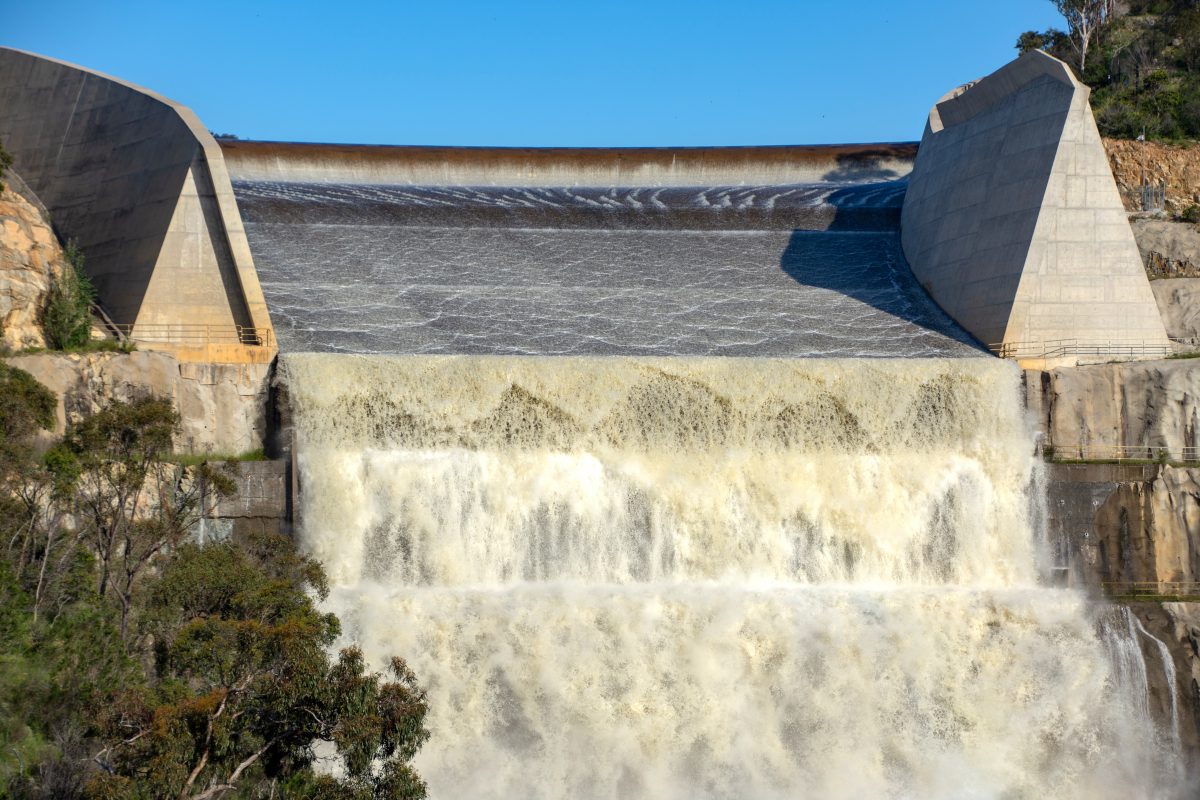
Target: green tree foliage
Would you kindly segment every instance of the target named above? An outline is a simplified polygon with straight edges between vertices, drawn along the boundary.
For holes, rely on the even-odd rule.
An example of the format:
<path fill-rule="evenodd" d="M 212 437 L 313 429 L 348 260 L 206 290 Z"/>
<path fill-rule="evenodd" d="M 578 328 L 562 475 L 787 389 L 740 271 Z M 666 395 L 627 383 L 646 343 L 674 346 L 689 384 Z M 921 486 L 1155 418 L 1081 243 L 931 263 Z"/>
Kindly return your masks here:
<path fill-rule="evenodd" d="M 3 146 L 3 142 L 0 142 L 0 192 L 4 191 L 6 187 L 3 182 L 3 178 L 8 168 L 12 166 L 13 162 L 13 157 Z"/>
<path fill-rule="evenodd" d="M 424 785 L 408 763 L 425 739 L 426 699 L 404 662 L 394 659 L 386 676 L 369 672 L 360 651 L 350 648 L 331 659 L 329 651 L 339 633 L 338 620 L 317 608 L 328 587 L 319 564 L 297 554 L 289 540 L 271 535 L 197 546 L 188 535 L 207 505 L 231 491 L 230 477 L 206 464 L 184 467 L 164 463 L 179 421 L 171 405 L 154 397 L 114 404 L 70 427 L 64 440 L 47 448 L 38 441 L 52 427 L 56 398 L 25 372 L 0 365 L 0 797 L 58 800 L 180 798 L 423 798 Z M 331 742 L 343 765 L 338 775 L 317 775 L 313 747 L 318 741 Z"/>
<path fill-rule="evenodd" d="M 1093 89 L 1092 106 L 1102 134 L 1119 138 L 1134 138 L 1144 134 L 1147 138 L 1173 140 L 1200 138 L 1200 7 L 1195 0 L 1130 0 L 1127 13 L 1119 13 L 1115 3 L 1098 0 L 1052 0 L 1063 14 L 1070 31 L 1024 32 L 1015 44 L 1020 53 L 1037 47 L 1069 63 L 1079 77 Z"/>
<path fill-rule="evenodd" d="M 43 328 L 51 347 L 63 350 L 82 348 L 90 341 L 91 322 L 91 307 L 95 299 L 95 290 L 83 269 L 84 256 L 73 240 L 63 249 L 68 264 L 62 275 L 53 280 L 43 320 Z"/>
<path fill-rule="evenodd" d="M 223 543 L 183 547 L 149 592 L 145 625 L 155 640 L 156 686 L 124 695 L 102 721 L 114 744 L 100 755 L 109 772 L 94 779 L 89 789 L 94 796 L 110 796 L 113 789 L 136 796 L 157 791 L 172 797 L 208 798 L 239 787 L 283 785 L 289 797 L 423 798 L 424 786 L 407 764 L 425 738 L 425 698 L 403 660 L 392 661 L 390 681 L 366 671 L 361 652 L 347 648 L 332 664 L 326 653 L 340 630 L 336 617 L 318 612 L 308 588 L 323 598 L 326 584 L 318 564 L 297 555 L 289 541 L 278 537 L 261 537 L 245 548 Z M 344 777 L 318 777 L 312 773 L 314 741 L 332 741 L 344 764 Z"/>

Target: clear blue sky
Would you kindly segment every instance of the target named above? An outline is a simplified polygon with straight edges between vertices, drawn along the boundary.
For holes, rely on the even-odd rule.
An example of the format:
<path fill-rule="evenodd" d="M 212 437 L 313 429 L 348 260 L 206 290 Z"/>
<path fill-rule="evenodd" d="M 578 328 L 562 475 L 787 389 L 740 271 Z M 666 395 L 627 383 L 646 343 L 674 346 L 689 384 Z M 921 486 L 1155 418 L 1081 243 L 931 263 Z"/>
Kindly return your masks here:
<path fill-rule="evenodd" d="M 257 139 L 398 144 L 583 146 L 788 144 L 910 140 L 919 138 L 928 106 L 955 85 L 988 73 L 1014 57 L 1013 43 L 1022 30 L 1062 25 L 1049 0 L 873 0 L 677 2 L 406 2 L 325 2 L 39 0 L 4 4 L 0 43 L 72 61 L 138 83 L 192 107 L 211 130 Z"/>

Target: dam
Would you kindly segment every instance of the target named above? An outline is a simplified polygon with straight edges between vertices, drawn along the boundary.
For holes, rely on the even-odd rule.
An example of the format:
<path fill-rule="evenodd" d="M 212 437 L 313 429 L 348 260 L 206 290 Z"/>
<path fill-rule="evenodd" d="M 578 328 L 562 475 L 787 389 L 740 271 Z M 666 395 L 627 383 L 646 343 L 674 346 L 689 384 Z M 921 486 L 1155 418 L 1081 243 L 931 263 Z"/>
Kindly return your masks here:
<path fill-rule="evenodd" d="M 429 693 L 431 737 L 413 762 L 435 798 L 923 798 L 1183 798 L 1178 713 L 1164 721 L 1149 711 L 1152 636 L 1127 613 L 1055 584 L 1046 527 L 1044 474 L 1017 364 L 991 356 L 987 345 L 1092 329 L 1088 297 L 1113 314 L 1128 304 L 1131 331 L 1161 345 L 1128 261 L 1074 258 L 1068 199 L 1058 148 L 1085 150 L 1077 88 L 1036 55 L 942 99 L 921 143 L 820 147 L 579 150 L 365 147 L 215 140 L 191 124 L 164 169 L 186 189 L 175 214 L 137 224 L 163 241 L 124 284 L 115 259 L 102 263 L 110 302 L 137 332 L 138 320 L 195 313 L 163 277 L 184 271 L 230 326 L 259 359 L 271 333 L 281 437 L 293 458 L 297 544 L 328 570 L 328 608 L 343 622 L 339 646 L 357 644 L 379 669 L 392 654 L 406 658 Z M 28 87 L 78 83 L 87 113 L 120 115 L 134 102 L 93 90 L 96 80 L 0 50 L 0 77 L 23 67 L 33 77 L 0 85 L 0 98 L 32 108 Z M 65 171 L 51 144 L 0 128 L 40 192 L 62 191 Z M 981 210 L 974 179 L 990 171 L 1029 182 Z M 1090 268 L 1129 282 L 1131 296 L 1087 295 Z M 1017 128 L 1038 133 L 1028 159 L 1017 135 L 990 164 L 986 140 Z M 115 248 L 122 235 L 94 213 L 78 224 Z M 212 251 L 193 264 L 171 249 L 183 232 Z M 1104 182 L 1083 181 L 1083 202 L 1108 203 Z M 1031 127 L 1018 110 L 1059 120 Z M 135 137 L 103 147 L 123 151 L 144 145 Z M 993 246 L 1004 258 L 970 260 Z"/>

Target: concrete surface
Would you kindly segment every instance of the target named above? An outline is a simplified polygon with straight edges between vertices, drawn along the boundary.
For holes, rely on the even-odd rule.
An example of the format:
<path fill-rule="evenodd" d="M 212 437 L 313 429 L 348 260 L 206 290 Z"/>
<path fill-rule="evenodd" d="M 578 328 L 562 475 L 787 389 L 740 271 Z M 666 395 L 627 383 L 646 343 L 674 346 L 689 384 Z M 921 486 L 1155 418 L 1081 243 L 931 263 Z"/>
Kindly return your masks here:
<path fill-rule="evenodd" d="M 14 156 L 15 168 L 48 209 L 60 237 L 77 240 L 86 257 L 86 267 L 110 316 L 119 324 L 242 325 L 270 330 L 271 325 L 219 146 L 190 110 L 132 84 L 73 65 L 9 48 L 0 48 L 0 140 Z M 239 352 L 234 361 L 263 361 L 261 353 Z M 263 348 L 242 348 L 275 351 L 271 335 Z M 147 346 L 170 348 L 170 342 Z"/>
<path fill-rule="evenodd" d="M 374 185 L 463 186 L 640 187 L 772 185 L 806 183 L 838 183 L 897 180 L 909 174 L 916 151 L 915 143 L 846 145 L 660 148 L 517 148 L 342 145 L 219 140 L 233 180 Z"/>
<path fill-rule="evenodd" d="M 1089 90 L 1075 79 L 1066 64 L 1034 50 L 979 81 L 948 93 L 931 111 L 910 180 L 902 214 L 902 241 L 907 260 L 921 283 L 954 319 L 985 343 L 1042 343 L 1066 339 L 1095 343 L 1138 341 L 1167 347 L 1167 338 L 1088 103 Z"/>

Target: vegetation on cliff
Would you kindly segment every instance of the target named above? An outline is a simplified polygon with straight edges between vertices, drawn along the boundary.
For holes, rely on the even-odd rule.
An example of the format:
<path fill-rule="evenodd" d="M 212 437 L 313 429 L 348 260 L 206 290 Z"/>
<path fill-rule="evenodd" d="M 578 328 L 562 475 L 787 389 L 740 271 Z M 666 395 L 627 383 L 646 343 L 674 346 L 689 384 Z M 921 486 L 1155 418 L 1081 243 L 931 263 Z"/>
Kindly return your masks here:
<path fill-rule="evenodd" d="M 1070 64 L 1082 81 L 1093 89 L 1092 102 L 1097 124 L 1104 135 L 1119 138 L 1135 138 L 1144 134 L 1148 139 L 1181 140 L 1200 138 L 1200 7 L 1195 0 L 1130 0 L 1121 4 L 1111 0 L 1052 0 L 1064 17 L 1068 30 L 1028 31 L 1020 36 L 1015 47 L 1021 52 L 1038 47 Z"/>
<path fill-rule="evenodd" d="M 0 363 L 0 797 L 41 798 L 412 798 L 424 796 L 424 786 L 408 763 L 425 739 L 426 698 L 403 661 L 395 659 L 386 676 L 369 672 L 358 649 L 328 655 L 339 633 L 338 619 L 318 610 L 327 585 L 319 564 L 296 553 L 291 542 L 276 535 L 198 544 L 192 534 L 203 511 L 234 488 L 228 475 L 206 463 L 187 467 L 165 462 L 179 418 L 168 402 L 152 398 L 113 404 L 71 427 L 63 439 L 47 446 L 56 403 L 54 395 L 21 370 Z M 330 742 L 340 768 L 335 774 L 318 773 L 314 743 Z"/>

